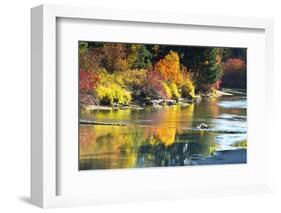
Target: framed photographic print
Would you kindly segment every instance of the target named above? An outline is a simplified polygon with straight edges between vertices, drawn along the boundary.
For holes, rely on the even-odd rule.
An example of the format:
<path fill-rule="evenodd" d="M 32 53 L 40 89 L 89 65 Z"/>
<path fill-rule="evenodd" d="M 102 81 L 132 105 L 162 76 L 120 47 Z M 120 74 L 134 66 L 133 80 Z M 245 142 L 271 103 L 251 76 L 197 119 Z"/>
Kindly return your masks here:
<path fill-rule="evenodd" d="M 161 200 L 203 196 L 262 193 L 271 191 L 269 181 L 271 173 L 268 167 L 268 157 L 264 151 L 270 140 L 268 130 L 272 117 L 269 109 L 273 103 L 272 97 L 266 95 L 273 85 L 268 83 L 273 76 L 272 49 L 272 20 L 264 19 L 156 13 L 141 11 L 117 11 L 93 8 L 44 5 L 32 9 L 32 128 L 31 197 L 34 204 L 43 207 L 85 205 L 101 203 L 136 202 L 147 200 Z"/>

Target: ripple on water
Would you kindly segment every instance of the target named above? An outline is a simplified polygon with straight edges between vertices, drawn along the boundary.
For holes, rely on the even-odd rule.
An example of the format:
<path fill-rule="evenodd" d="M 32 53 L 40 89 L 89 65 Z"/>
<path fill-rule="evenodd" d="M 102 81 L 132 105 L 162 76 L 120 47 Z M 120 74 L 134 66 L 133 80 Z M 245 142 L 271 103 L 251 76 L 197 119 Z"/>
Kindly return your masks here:
<path fill-rule="evenodd" d="M 246 115 L 242 115 L 228 114 L 222 114 L 216 119 L 223 119 L 233 121 L 246 121 L 247 117 Z"/>
<path fill-rule="evenodd" d="M 239 100 L 235 101 L 222 101 L 218 103 L 219 106 L 225 108 L 236 108 L 245 109 L 247 108 L 247 104 L 246 100 Z"/>

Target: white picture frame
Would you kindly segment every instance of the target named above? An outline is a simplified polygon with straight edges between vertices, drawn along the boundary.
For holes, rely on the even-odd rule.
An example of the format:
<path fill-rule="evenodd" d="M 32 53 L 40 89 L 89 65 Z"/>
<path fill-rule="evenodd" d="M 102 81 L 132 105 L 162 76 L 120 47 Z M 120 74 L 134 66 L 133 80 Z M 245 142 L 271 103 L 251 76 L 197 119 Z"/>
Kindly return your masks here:
<path fill-rule="evenodd" d="M 265 83 L 266 92 L 270 91 L 273 87 L 271 80 L 273 77 L 273 21 L 269 19 L 246 18 L 236 17 L 223 17 L 196 15 L 156 13 L 145 11 L 127 11 L 107 9 L 66 6 L 42 5 L 31 9 L 31 54 L 32 58 L 31 75 L 32 84 L 31 93 L 32 100 L 31 107 L 31 203 L 44 208 L 51 207 L 86 205 L 101 203 L 107 203 L 149 200 L 157 200 L 203 196 L 262 193 L 270 191 L 270 170 L 269 161 L 266 161 L 265 165 L 260 172 L 264 172 L 267 178 L 255 184 L 244 184 L 222 185 L 218 187 L 201 187 L 195 184 L 195 188 L 188 190 L 180 190 L 170 184 L 167 190 L 162 190 L 153 189 L 151 196 L 147 196 L 140 194 L 125 193 L 121 196 L 115 193 L 111 196 L 109 190 L 101 196 L 81 195 L 58 195 L 58 184 L 61 184 L 58 179 L 58 175 L 61 169 L 58 165 L 59 153 L 57 143 L 58 136 L 57 127 L 57 107 L 58 102 L 57 97 L 57 90 L 59 82 L 57 79 L 57 22 L 59 18 L 70 19 L 112 21 L 124 22 L 145 23 L 152 23 L 156 25 L 179 26 L 195 26 L 215 28 L 225 28 L 229 30 L 249 29 L 260 30 L 264 32 L 265 49 L 264 56 L 265 67 L 263 72 L 266 76 Z M 272 113 L 269 109 L 265 116 L 264 122 L 269 126 Z M 270 107 L 274 104 L 271 96 L 266 96 L 266 105 Z M 269 135 L 264 136 L 267 140 L 265 146 L 268 147 Z M 175 196 L 167 196 L 169 192 L 178 194 Z M 177 169 L 173 171 L 179 174 L 182 170 Z M 99 174 L 101 177 L 106 174 Z"/>

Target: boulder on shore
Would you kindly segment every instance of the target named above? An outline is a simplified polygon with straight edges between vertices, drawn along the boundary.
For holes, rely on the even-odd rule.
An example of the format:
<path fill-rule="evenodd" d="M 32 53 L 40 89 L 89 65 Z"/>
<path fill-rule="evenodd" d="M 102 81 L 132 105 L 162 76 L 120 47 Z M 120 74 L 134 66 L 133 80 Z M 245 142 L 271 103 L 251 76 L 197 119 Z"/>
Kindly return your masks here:
<path fill-rule="evenodd" d="M 164 106 L 169 105 L 167 106 L 175 105 L 177 102 L 177 100 L 171 99 L 158 99 L 156 100 L 150 100 L 149 104 L 150 102 L 150 106 L 151 105 L 154 107 L 158 107 L 160 104 L 160 106 Z"/>

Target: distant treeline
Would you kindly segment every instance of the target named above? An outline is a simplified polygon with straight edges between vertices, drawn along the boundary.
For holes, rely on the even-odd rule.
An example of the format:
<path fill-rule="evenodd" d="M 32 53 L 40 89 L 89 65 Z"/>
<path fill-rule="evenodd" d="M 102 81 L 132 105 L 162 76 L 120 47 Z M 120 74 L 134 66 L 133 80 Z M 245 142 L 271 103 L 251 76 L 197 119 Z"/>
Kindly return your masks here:
<path fill-rule="evenodd" d="M 193 98 L 196 93 L 210 93 L 221 87 L 246 88 L 246 48 L 240 48 L 203 47 L 187 46 L 163 45 L 114 43 L 102 42 L 81 42 L 79 44 L 80 81 L 80 102 L 81 106 L 99 104 L 105 105 L 120 104 L 127 104 L 132 101 L 137 102 L 142 102 L 151 99 L 163 98 L 166 99 Z"/>

